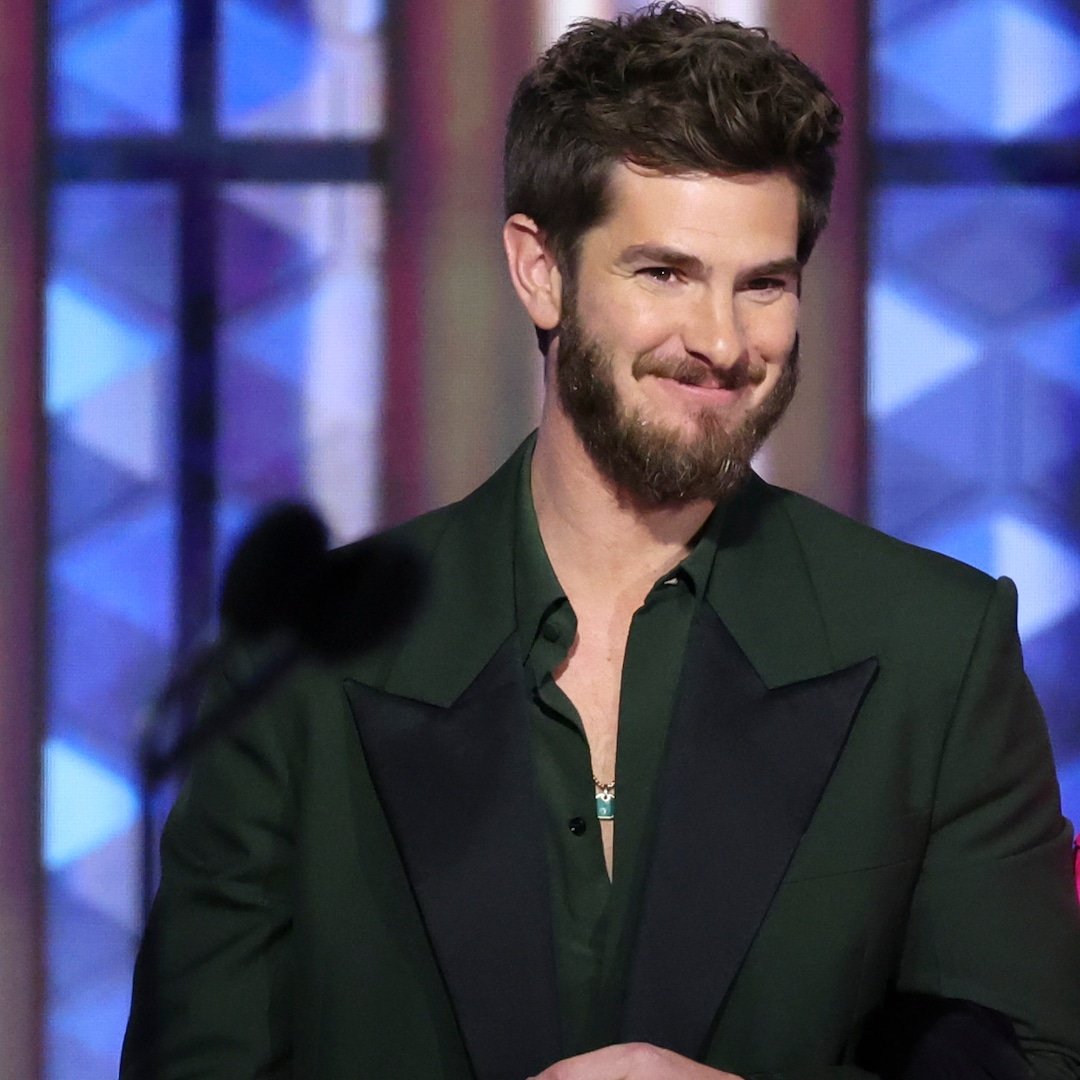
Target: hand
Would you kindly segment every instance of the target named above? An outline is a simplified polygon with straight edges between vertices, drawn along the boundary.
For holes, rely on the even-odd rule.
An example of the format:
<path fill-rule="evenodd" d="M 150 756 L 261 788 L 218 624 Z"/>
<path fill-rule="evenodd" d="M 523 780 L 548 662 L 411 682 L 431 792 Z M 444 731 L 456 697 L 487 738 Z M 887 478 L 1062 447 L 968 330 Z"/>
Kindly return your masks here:
<path fill-rule="evenodd" d="M 713 1069 L 667 1050 L 646 1043 L 632 1043 L 611 1046 L 555 1063 L 532 1080 L 743 1080 L 733 1074 Z"/>

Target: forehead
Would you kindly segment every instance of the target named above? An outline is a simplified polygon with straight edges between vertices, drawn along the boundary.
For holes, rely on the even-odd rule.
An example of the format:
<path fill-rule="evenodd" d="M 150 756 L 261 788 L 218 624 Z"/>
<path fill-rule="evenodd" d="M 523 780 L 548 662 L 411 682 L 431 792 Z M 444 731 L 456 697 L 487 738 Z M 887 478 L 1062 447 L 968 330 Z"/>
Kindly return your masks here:
<path fill-rule="evenodd" d="M 793 257 L 798 242 L 799 194 L 796 184 L 783 172 L 743 174 L 726 176 L 702 173 L 668 175 L 620 162 L 611 169 L 608 192 L 608 213 L 583 239 L 586 245 L 612 253 L 625 246 L 656 243 L 685 249 L 691 254 L 704 255 L 720 250 L 734 255 L 767 260 Z"/>

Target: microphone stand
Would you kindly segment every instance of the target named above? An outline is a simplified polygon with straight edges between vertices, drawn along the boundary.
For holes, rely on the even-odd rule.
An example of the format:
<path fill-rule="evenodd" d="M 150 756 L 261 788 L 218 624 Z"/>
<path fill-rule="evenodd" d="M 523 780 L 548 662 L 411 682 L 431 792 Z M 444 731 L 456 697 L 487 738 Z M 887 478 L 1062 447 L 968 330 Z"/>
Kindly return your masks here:
<path fill-rule="evenodd" d="M 151 914 L 157 882 L 157 811 L 164 785 L 176 778 L 203 749 L 248 714 L 305 655 L 334 659 L 377 643 L 410 618 L 426 587 L 426 578 L 413 552 L 382 540 L 327 553 L 327 528 L 311 510 L 287 504 L 272 511 L 244 538 L 226 570 L 221 599 L 222 620 L 240 640 L 259 643 L 262 659 L 255 671 L 220 699 L 199 709 L 198 702 L 208 676 L 222 662 L 222 646 L 202 643 L 177 665 L 165 686 L 148 708 L 137 741 L 141 818 L 140 900 L 144 933 L 133 996 L 133 1018 L 137 1000 L 143 1003 L 131 1053 L 144 1064 L 139 1079 L 158 1076 L 161 1010 L 158 949 Z"/>
<path fill-rule="evenodd" d="M 147 711 L 137 744 L 140 806 L 140 901 L 143 936 L 140 977 L 154 996 L 151 1006 L 142 1012 L 142 1045 L 149 1056 L 149 1078 L 158 1075 L 160 1003 L 157 999 L 159 958 L 150 920 L 158 879 L 158 802 L 162 788 L 188 765 L 199 751 L 248 713 L 293 665 L 303 650 L 295 639 L 283 634 L 281 642 L 256 672 L 223 701 L 203 711 L 196 720 L 197 699 L 209 674 L 221 657 L 220 646 L 201 646 L 187 663 L 179 667 Z"/>
<path fill-rule="evenodd" d="M 222 622 L 245 638 L 275 645 L 261 668 L 224 701 L 200 714 L 198 701 L 208 677 L 220 660 L 222 649 L 213 641 L 214 633 L 209 628 L 179 660 L 163 688 L 147 710 L 137 742 L 140 793 L 142 846 L 140 891 L 143 927 L 147 924 L 156 884 L 157 827 L 155 805 L 162 786 L 179 773 L 206 744 L 252 707 L 299 655 L 304 622 L 319 594 L 316 585 L 326 568 L 328 529 L 312 509 L 297 503 L 283 503 L 269 509 L 245 534 L 231 556 L 223 578 L 220 600 Z"/>
<path fill-rule="evenodd" d="M 141 847 L 140 894 L 142 925 L 146 929 L 157 883 L 157 799 L 163 786 L 181 772 L 204 746 L 216 739 L 253 708 L 294 665 L 304 650 L 291 635 L 280 635 L 280 639 L 266 661 L 231 694 L 219 703 L 198 713 L 197 697 L 220 657 L 220 646 L 212 645 L 199 647 L 190 661 L 179 667 L 149 708 L 139 736 L 137 746 L 141 815 Z M 178 716 L 177 723 L 168 724 L 170 716 Z"/>

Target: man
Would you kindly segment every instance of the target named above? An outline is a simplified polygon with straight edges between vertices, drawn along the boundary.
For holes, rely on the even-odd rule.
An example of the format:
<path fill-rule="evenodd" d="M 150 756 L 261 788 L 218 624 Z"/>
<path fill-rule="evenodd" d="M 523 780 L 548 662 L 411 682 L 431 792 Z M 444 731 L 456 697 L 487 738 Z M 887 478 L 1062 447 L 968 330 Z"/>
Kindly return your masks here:
<path fill-rule="evenodd" d="M 162 885 L 137 978 L 123 1076 L 177 1077 L 448 1078 L 575 1080 L 854 1080 L 875 1075 L 872 1029 L 897 993 L 968 1001 L 1007 1020 L 1037 1078 L 1080 1077 L 1080 923 L 1070 882 L 1069 827 L 1061 817 L 1044 725 L 1020 664 L 1012 584 L 889 539 L 753 477 L 748 462 L 794 392 L 801 270 L 826 219 L 840 113 L 819 78 L 761 34 L 666 3 L 614 22 L 582 22 L 548 51 L 519 87 L 508 126 L 506 251 L 511 278 L 545 351 L 546 396 L 538 434 L 471 497 L 345 553 L 346 560 L 393 542 L 422 572 L 417 603 L 381 641 L 342 659 L 311 658 L 201 757 L 166 829 Z"/>

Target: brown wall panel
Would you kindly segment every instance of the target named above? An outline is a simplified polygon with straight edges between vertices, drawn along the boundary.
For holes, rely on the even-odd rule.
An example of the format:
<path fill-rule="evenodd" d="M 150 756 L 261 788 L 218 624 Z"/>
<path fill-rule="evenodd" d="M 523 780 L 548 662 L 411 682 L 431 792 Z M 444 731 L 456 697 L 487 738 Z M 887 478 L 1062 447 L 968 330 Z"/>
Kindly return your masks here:
<path fill-rule="evenodd" d="M 390 400 L 385 447 L 387 482 L 384 517 L 395 520 L 464 495 L 496 467 L 533 423 L 540 360 L 527 322 L 506 278 L 500 236 L 502 223 L 501 156 L 505 112 L 516 83 L 532 59 L 532 5 L 494 0 L 442 0 L 428 5 L 403 5 L 395 29 L 395 108 L 391 122 L 393 144 L 390 187 L 388 356 Z"/>
<path fill-rule="evenodd" d="M 865 238 L 865 207 L 866 53 L 868 6 L 856 0 L 772 0 L 771 25 L 776 38 L 816 69 L 835 93 L 845 112 L 845 132 L 841 147 L 831 221 L 810 262 L 803 296 L 801 345 L 802 382 L 791 412 L 770 441 L 768 473 L 771 480 L 815 497 L 841 511 L 863 518 L 866 505 L 865 365 L 864 346 L 866 261 Z"/>

